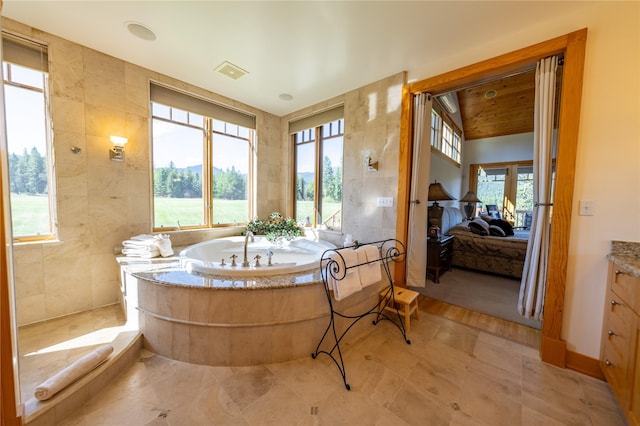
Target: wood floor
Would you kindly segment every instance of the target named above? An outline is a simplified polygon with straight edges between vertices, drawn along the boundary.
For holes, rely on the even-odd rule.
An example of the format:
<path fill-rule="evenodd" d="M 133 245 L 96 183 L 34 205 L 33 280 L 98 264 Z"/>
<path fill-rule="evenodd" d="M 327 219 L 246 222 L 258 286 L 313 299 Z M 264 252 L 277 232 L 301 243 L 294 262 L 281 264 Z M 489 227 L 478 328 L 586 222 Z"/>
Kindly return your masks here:
<path fill-rule="evenodd" d="M 539 349 L 541 340 L 541 331 L 536 329 L 501 319 L 488 315 L 453 305 L 421 295 L 418 302 L 420 310 L 435 315 L 447 318 L 459 323 L 464 324 L 507 339 L 512 340 L 533 348 Z"/>

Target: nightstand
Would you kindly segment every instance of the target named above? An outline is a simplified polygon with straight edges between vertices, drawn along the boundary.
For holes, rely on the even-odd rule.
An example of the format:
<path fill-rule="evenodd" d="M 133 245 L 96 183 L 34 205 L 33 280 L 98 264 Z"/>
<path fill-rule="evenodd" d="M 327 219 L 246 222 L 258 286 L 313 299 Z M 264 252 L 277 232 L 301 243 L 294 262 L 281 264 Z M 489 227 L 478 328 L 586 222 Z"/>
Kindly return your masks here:
<path fill-rule="evenodd" d="M 427 269 L 426 274 L 427 278 L 431 278 L 433 282 L 438 283 L 440 275 L 447 271 L 451 271 L 452 265 L 454 235 L 444 235 L 436 239 L 432 237 L 427 239 Z"/>

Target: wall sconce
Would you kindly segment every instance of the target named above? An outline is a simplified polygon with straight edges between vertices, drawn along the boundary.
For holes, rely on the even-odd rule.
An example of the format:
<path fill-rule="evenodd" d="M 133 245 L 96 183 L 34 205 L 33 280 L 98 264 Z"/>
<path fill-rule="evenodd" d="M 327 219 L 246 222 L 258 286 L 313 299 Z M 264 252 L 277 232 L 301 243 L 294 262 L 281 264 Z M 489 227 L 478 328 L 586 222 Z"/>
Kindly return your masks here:
<path fill-rule="evenodd" d="M 367 165 L 368 171 L 378 171 L 378 161 L 374 162 L 373 162 L 371 157 L 366 157 L 365 160 L 365 164 Z"/>
<path fill-rule="evenodd" d="M 125 157 L 124 149 L 124 145 L 128 142 L 128 138 L 117 136 L 111 136 L 110 139 L 114 146 L 110 150 L 110 159 L 113 161 L 124 161 Z"/>

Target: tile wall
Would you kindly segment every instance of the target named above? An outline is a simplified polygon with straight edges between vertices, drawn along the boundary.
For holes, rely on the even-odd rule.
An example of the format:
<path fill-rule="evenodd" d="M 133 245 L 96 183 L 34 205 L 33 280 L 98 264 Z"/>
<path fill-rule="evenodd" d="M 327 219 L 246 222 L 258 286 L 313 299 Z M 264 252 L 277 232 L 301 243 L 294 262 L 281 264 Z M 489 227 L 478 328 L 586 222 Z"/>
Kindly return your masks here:
<path fill-rule="evenodd" d="M 263 217 L 274 211 L 288 212 L 290 201 L 288 180 L 289 150 L 288 121 L 343 102 L 345 107 L 344 196 L 343 219 L 344 231 L 363 241 L 395 237 L 398 149 L 402 86 L 405 82 L 405 73 L 398 74 L 284 117 L 277 117 L 246 105 L 2 17 L 3 30 L 46 43 L 49 47 L 51 103 L 50 107 L 54 125 L 54 151 L 59 241 L 14 245 L 15 278 L 18 324 L 23 325 L 116 303 L 119 286 L 119 271 L 113 253 L 125 238 L 151 230 L 149 106 L 148 89 L 149 80 L 155 80 L 255 114 L 257 123 L 257 213 Z M 241 233 L 240 228 L 222 230 L 173 232 L 171 237 L 174 245 L 185 245 L 220 236 Z M 111 162 L 107 153 L 110 147 L 109 135 L 127 136 L 126 162 Z M 364 162 L 364 156 L 370 156 L 381 165 L 377 172 L 368 172 Z M 376 207 L 377 196 L 394 197 L 394 207 Z M 344 239 L 341 233 L 325 232 L 320 236 L 339 244 Z M 71 147 L 81 147 L 80 154 L 72 154 Z"/>

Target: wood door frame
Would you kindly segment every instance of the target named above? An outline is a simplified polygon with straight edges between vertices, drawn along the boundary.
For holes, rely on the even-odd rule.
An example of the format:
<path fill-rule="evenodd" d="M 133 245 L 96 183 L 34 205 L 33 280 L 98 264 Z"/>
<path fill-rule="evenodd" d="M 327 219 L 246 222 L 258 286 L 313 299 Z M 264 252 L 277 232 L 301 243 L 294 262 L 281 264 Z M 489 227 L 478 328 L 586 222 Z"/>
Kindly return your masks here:
<path fill-rule="evenodd" d="M 542 58 L 559 54 L 564 54 L 564 70 L 559 117 L 558 148 L 556 163 L 556 187 L 549 256 L 540 352 L 542 361 L 565 368 L 567 349 L 561 335 L 563 317 L 574 186 L 574 173 L 576 160 L 587 32 L 585 28 L 580 30 L 521 49 L 423 80 L 408 84 L 403 87 L 399 153 L 398 204 L 396 235 L 399 240 L 407 241 L 409 225 L 409 203 L 411 174 L 413 123 L 413 95 L 425 92 L 435 95 L 464 87 L 474 83 L 484 82 L 525 69 Z M 395 276 L 397 281 L 404 284 L 407 272 L 402 265 L 396 265 Z"/>

